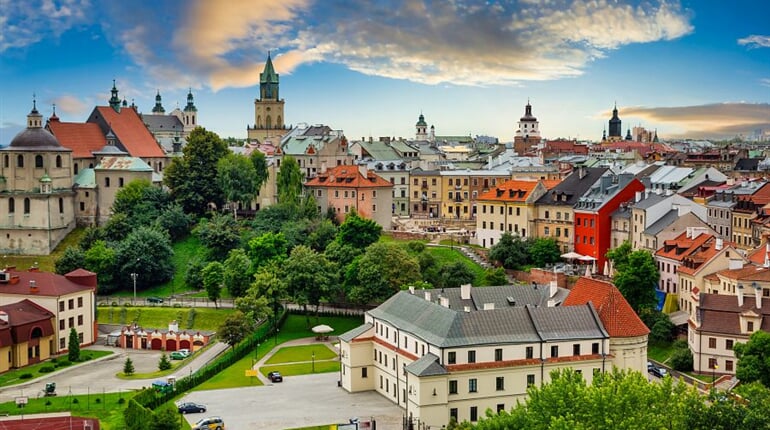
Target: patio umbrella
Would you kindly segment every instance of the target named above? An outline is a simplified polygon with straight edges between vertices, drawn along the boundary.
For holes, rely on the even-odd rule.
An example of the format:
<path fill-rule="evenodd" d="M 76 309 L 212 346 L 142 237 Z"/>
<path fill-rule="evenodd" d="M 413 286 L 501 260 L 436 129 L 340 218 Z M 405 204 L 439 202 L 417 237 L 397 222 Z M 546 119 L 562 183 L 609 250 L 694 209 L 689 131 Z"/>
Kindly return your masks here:
<path fill-rule="evenodd" d="M 314 333 L 319 334 L 324 334 L 332 332 L 334 329 L 331 327 L 327 325 L 320 325 L 316 326 L 311 329 Z"/>
<path fill-rule="evenodd" d="M 563 254 L 559 257 L 569 260 L 579 259 L 584 256 L 580 254 L 575 252 L 569 252 L 567 253 Z"/>
<path fill-rule="evenodd" d="M 605 261 L 603 272 L 604 277 L 605 276 L 609 276 L 609 262 L 607 261 Z"/>
<path fill-rule="evenodd" d="M 586 267 L 586 271 L 584 276 L 588 278 L 591 278 L 591 267 L 587 265 Z"/>
<path fill-rule="evenodd" d="M 596 258 L 595 258 L 591 256 L 585 255 L 579 257 L 578 260 L 587 262 L 596 261 Z"/>

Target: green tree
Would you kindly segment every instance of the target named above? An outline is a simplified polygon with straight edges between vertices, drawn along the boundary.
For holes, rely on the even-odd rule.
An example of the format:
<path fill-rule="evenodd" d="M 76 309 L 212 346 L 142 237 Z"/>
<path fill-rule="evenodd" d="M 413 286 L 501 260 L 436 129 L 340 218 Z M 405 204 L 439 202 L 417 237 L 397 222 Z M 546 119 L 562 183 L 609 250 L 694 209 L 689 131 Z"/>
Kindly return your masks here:
<path fill-rule="evenodd" d="M 626 239 L 619 247 L 608 250 L 606 254 L 606 257 L 613 262 L 613 266 L 617 271 L 624 267 L 628 264 L 629 257 L 633 250 L 630 242 Z"/>
<path fill-rule="evenodd" d="M 207 264 L 202 271 L 202 276 L 204 287 L 207 293 L 207 297 L 215 303 L 215 307 L 218 307 L 218 301 L 221 296 L 222 287 L 224 279 L 224 268 L 223 264 L 215 261 Z"/>
<path fill-rule="evenodd" d="M 220 261 L 226 257 L 231 249 L 238 247 L 241 239 L 238 225 L 234 218 L 224 214 L 213 213 L 210 220 L 203 218 L 193 232 L 208 249 L 208 255 L 209 259 Z"/>
<path fill-rule="evenodd" d="M 279 276 L 280 270 L 277 263 L 274 261 L 260 268 L 255 275 L 252 283 L 243 299 L 236 299 L 236 306 L 255 323 L 263 318 L 273 317 L 278 314 L 278 310 L 282 300 L 288 298 L 287 286 L 283 279 Z M 267 304 L 268 308 L 267 310 L 262 307 L 263 301 Z"/>
<path fill-rule="evenodd" d="M 351 211 L 340 226 L 335 240 L 341 243 L 349 244 L 357 248 L 363 249 L 378 241 L 382 230 L 382 227 L 372 220 L 366 219 L 359 216 L 355 211 Z"/>
<path fill-rule="evenodd" d="M 671 354 L 669 361 L 670 365 L 677 371 L 688 372 L 693 370 L 693 357 L 692 353 L 688 347 L 678 348 Z"/>
<path fill-rule="evenodd" d="M 238 202 L 248 206 L 254 199 L 259 191 L 259 187 L 257 183 L 257 173 L 251 160 L 245 156 L 240 154 L 230 153 L 219 159 L 217 163 L 217 178 L 219 186 L 223 192 L 225 200 L 233 205 L 233 216 L 237 219 L 237 212 Z"/>
<path fill-rule="evenodd" d="M 124 363 L 123 370 L 124 375 L 129 376 L 134 374 L 135 370 L 133 362 L 130 357 L 127 357 Z"/>
<path fill-rule="evenodd" d="M 289 155 L 285 155 L 282 160 L 276 180 L 276 184 L 279 203 L 297 207 L 299 204 L 299 196 L 301 195 L 304 178 L 299 165 L 296 159 Z"/>
<path fill-rule="evenodd" d="M 164 210 L 163 208 L 156 220 L 156 225 L 161 229 L 167 231 L 172 240 L 177 240 L 188 234 L 192 223 L 190 215 L 186 214 L 182 206 L 176 203 L 168 205 Z"/>
<path fill-rule="evenodd" d="M 461 260 L 447 263 L 443 265 L 440 272 L 441 274 L 441 280 L 439 284 L 440 287 L 449 288 L 457 288 L 464 284 L 472 283 L 475 278 L 475 274 L 465 262 Z"/>
<path fill-rule="evenodd" d="M 172 365 L 168 357 L 165 353 L 162 353 L 158 363 L 158 368 L 160 371 L 164 371 L 170 369 L 171 369 Z"/>
<path fill-rule="evenodd" d="M 204 288 L 202 272 L 207 263 L 199 259 L 195 259 L 190 261 L 185 272 L 185 283 L 188 287 L 196 290 L 200 290 Z"/>
<path fill-rule="evenodd" d="M 99 227 L 95 227 L 91 226 L 86 228 L 85 229 L 79 243 L 79 247 L 83 250 L 87 250 L 98 240 L 106 240 L 104 229 Z"/>
<path fill-rule="evenodd" d="M 70 329 L 68 344 L 68 360 L 73 363 L 80 361 L 80 341 L 79 336 L 77 332 L 74 327 Z"/>
<path fill-rule="evenodd" d="M 256 213 L 251 223 L 252 229 L 256 236 L 269 232 L 277 233 L 281 231 L 282 225 L 286 222 L 296 220 L 300 218 L 300 214 L 296 207 L 291 205 L 278 203 L 262 209 Z"/>
<path fill-rule="evenodd" d="M 118 242 L 125 238 L 130 233 L 134 230 L 134 224 L 127 213 L 116 213 L 111 215 L 103 227 L 104 239 L 111 242 Z"/>
<path fill-rule="evenodd" d="M 284 260 L 288 255 L 288 245 L 285 236 L 282 232 L 275 233 L 271 232 L 267 232 L 257 237 L 250 239 L 248 243 L 248 256 L 256 269 L 274 260 L 279 261 Z"/>
<path fill-rule="evenodd" d="M 554 238 L 531 238 L 527 240 L 528 259 L 530 263 L 538 267 L 545 267 L 549 264 L 552 264 L 560 261 L 561 257 L 561 253 L 558 244 Z"/>
<path fill-rule="evenodd" d="M 497 286 L 508 285 L 510 282 L 505 271 L 501 266 L 497 268 L 490 268 L 485 270 L 484 277 L 484 284 L 492 286 Z"/>
<path fill-rule="evenodd" d="M 112 207 L 113 215 L 118 214 L 122 214 L 126 216 L 126 221 L 131 229 L 141 226 L 149 226 L 153 224 L 163 209 L 167 207 L 170 201 L 168 193 L 161 188 L 152 184 L 149 180 L 143 179 L 137 179 L 131 181 L 117 191 Z"/>
<path fill-rule="evenodd" d="M 307 306 L 311 305 L 316 307 L 320 304 L 320 300 L 326 295 L 336 279 L 336 268 L 321 254 L 303 245 L 294 248 L 282 266 L 283 278 L 286 284 L 288 294 L 296 304 L 302 305 L 307 316 Z"/>
<path fill-rule="evenodd" d="M 139 273 L 141 281 L 137 285 L 144 288 L 164 283 L 170 280 L 174 274 L 173 251 L 168 234 L 149 227 L 142 226 L 134 230 L 122 241 L 116 247 L 116 272 L 118 276 L 116 280 L 126 286 L 132 286 L 131 273 Z"/>
<path fill-rule="evenodd" d="M 328 245 L 335 239 L 337 232 L 337 226 L 327 219 L 323 219 L 316 222 L 307 240 L 307 245 L 318 252 L 324 252 Z"/>
<path fill-rule="evenodd" d="M 55 272 L 58 274 L 63 275 L 79 268 L 83 268 L 85 265 L 85 254 L 81 248 L 73 246 L 68 246 L 61 255 L 55 262 Z"/>
<path fill-rule="evenodd" d="M 402 286 L 412 284 L 421 280 L 419 265 L 416 258 L 409 255 L 404 248 L 396 244 L 378 242 L 369 246 L 357 262 L 356 284 L 350 291 L 351 301 L 363 304 L 382 301 L 388 298 L 400 290 Z"/>
<path fill-rule="evenodd" d="M 249 158 L 254 168 L 256 176 L 256 181 L 255 186 L 258 191 L 263 186 L 267 182 L 269 175 L 268 165 L 267 160 L 265 154 L 257 150 L 255 150 L 250 154 Z"/>
<path fill-rule="evenodd" d="M 655 291 L 657 282 L 660 278 L 657 266 L 651 253 L 645 250 L 637 250 L 629 254 L 627 263 L 616 266 L 617 271 L 613 279 L 614 283 L 635 311 L 639 313 L 644 309 L 655 307 L 657 302 Z"/>
<path fill-rule="evenodd" d="M 243 297 L 252 279 L 251 270 L 252 263 L 246 253 L 243 249 L 238 248 L 231 250 L 223 265 L 224 267 L 224 276 L 223 283 L 233 298 Z"/>
<path fill-rule="evenodd" d="M 107 246 L 106 242 L 102 240 L 97 240 L 85 254 L 85 268 L 88 270 L 98 274 L 100 294 L 110 290 L 104 287 L 113 285 L 114 280 L 116 257 L 116 253 L 114 249 Z"/>
<path fill-rule="evenodd" d="M 220 208 L 224 200 L 224 196 L 217 180 L 217 161 L 229 153 L 227 146 L 215 133 L 208 131 L 201 127 L 197 127 L 188 135 L 187 144 L 183 149 L 183 157 L 174 158 L 164 172 L 164 182 L 171 191 L 171 197 L 183 207 L 186 213 L 201 214 L 206 212 L 210 203 Z"/>
<path fill-rule="evenodd" d="M 676 327 L 670 320 L 667 316 L 666 318 L 658 320 L 653 326 L 651 330 L 650 336 L 650 340 L 654 342 L 669 342 L 673 341 L 675 335 Z"/>
<path fill-rule="evenodd" d="M 181 430 L 181 425 L 178 417 L 178 413 L 174 410 L 168 407 L 165 407 L 153 412 L 150 426 L 150 430 Z"/>
<path fill-rule="evenodd" d="M 747 383 L 756 381 L 761 383 L 766 387 L 770 387 L 770 333 L 760 330 L 753 333 L 747 342 L 736 342 L 734 346 L 735 355 L 738 360 L 736 370 L 736 376 L 743 382 Z"/>
<path fill-rule="evenodd" d="M 527 248 L 525 242 L 518 236 L 513 236 L 508 232 L 504 232 L 501 236 L 500 241 L 491 247 L 488 255 L 491 260 L 500 264 L 507 269 L 517 269 L 527 264 Z"/>
<path fill-rule="evenodd" d="M 247 318 L 240 310 L 236 310 L 227 317 L 217 331 L 218 336 L 226 343 L 233 348 L 247 336 L 251 331 L 253 326 L 252 325 Z"/>

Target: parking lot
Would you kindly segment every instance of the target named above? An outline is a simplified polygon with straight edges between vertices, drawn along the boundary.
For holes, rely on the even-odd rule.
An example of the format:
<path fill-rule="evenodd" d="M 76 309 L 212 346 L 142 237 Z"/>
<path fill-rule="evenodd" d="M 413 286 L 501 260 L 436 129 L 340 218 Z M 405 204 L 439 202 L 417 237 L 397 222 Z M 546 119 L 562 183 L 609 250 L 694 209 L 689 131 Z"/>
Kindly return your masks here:
<path fill-rule="evenodd" d="M 184 417 L 192 424 L 206 416 L 219 416 L 224 420 L 227 430 L 268 429 L 284 429 L 336 423 L 346 423 L 351 417 L 359 417 L 363 420 L 374 416 L 379 430 L 395 430 L 401 428 L 402 409 L 374 392 L 350 394 L 337 386 L 338 373 L 325 373 L 321 374 L 285 377 L 284 382 L 262 386 L 192 392 L 180 400 L 205 404 L 209 410 L 203 414 L 189 414 Z"/>

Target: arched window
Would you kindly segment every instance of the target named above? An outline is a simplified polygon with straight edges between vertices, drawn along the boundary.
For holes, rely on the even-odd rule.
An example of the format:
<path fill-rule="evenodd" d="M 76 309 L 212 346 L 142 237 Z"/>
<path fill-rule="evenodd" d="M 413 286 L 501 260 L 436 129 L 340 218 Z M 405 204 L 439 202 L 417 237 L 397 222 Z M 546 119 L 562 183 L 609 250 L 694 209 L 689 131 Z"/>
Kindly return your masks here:
<path fill-rule="evenodd" d="M 64 203 L 62 198 L 60 198 L 58 199 L 59 207 L 59 213 L 62 214 L 64 213 Z"/>
<path fill-rule="evenodd" d="M 7 155 L 4 155 L 4 167 L 7 168 L 9 167 L 9 155 L 5 154 Z"/>
<path fill-rule="evenodd" d="M 262 128 L 262 120 L 261 116 L 257 116 L 257 119 L 256 128 Z"/>
<path fill-rule="evenodd" d="M 195 120 L 196 120 L 194 115 L 192 118 L 192 124 L 195 125 Z"/>
<path fill-rule="evenodd" d="M 23 168 L 24 166 L 24 159 L 23 155 L 19 154 L 17 157 L 17 167 Z"/>
<path fill-rule="evenodd" d="M 272 120 L 270 116 L 268 115 L 267 117 L 266 115 L 265 128 L 268 129 L 272 128 Z"/>
<path fill-rule="evenodd" d="M 9 198 L 9 214 L 11 214 L 15 213 L 15 202 L 14 198 Z"/>
<path fill-rule="evenodd" d="M 43 336 L 43 332 L 41 328 L 40 327 L 36 327 L 34 328 L 33 328 L 30 334 L 30 338 L 34 339 L 36 338 L 40 338 Z"/>
<path fill-rule="evenodd" d="M 276 128 L 280 128 L 282 123 L 281 118 L 281 116 L 278 116 L 276 122 Z"/>
<path fill-rule="evenodd" d="M 38 154 L 38 155 L 35 156 L 35 167 L 38 168 L 42 168 L 43 166 L 43 156 Z"/>
<path fill-rule="evenodd" d="M 78 163 L 75 163 L 74 166 L 74 174 L 77 175 L 79 171 L 79 167 Z"/>
<path fill-rule="evenodd" d="M 105 187 L 110 187 L 110 179 L 109 177 L 105 177 Z"/>
<path fill-rule="evenodd" d="M 57 155 L 56 160 L 56 166 L 57 168 L 61 168 L 62 166 L 62 159 L 60 155 Z"/>
<path fill-rule="evenodd" d="M 26 215 L 30 214 L 30 200 L 29 198 L 25 198 L 24 201 L 24 214 Z"/>

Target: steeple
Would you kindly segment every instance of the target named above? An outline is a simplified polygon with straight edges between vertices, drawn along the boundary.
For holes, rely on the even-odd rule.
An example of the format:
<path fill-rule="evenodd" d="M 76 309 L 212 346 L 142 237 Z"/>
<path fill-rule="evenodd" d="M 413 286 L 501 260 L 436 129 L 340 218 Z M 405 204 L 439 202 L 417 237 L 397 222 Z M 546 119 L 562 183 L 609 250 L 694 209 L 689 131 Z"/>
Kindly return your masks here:
<path fill-rule="evenodd" d="M 27 129 L 36 129 L 42 127 L 42 114 L 40 114 L 36 108 L 36 97 L 33 93 L 33 107 L 27 117 Z"/>
<path fill-rule="evenodd" d="M 657 133 L 657 130 L 654 131 L 654 136 L 652 142 L 654 143 L 658 143 L 659 141 Z"/>
<path fill-rule="evenodd" d="M 627 133 L 625 139 L 627 141 L 631 141 L 632 139 L 631 130 L 629 129 L 628 128 Z"/>
<path fill-rule="evenodd" d="M 428 140 L 427 128 L 427 124 L 425 120 L 424 115 L 421 113 L 418 118 L 416 125 L 416 131 L 415 140 L 423 141 Z"/>
<path fill-rule="evenodd" d="M 616 102 L 612 112 L 612 116 L 609 122 L 609 140 L 620 140 L 622 137 L 622 124 L 618 114 L 617 104 Z"/>
<path fill-rule="evenodd" d="M 194 112 L 198 110 L 194 104 L 194 102 L 193 95 L 190 87 L 187 97 L 187 103 L 184 109 L 185 112 Z"/>
<path fill-rule="evenodd" d="M 116 112 L 120 112 L 120 106 L 121 102 L 118 96 L 118 91 L 116 87 L 115 80 L 113 80 L 113 86 L 111 90 L 111 97 L 109 100 L 109 106 L 113 108 Z"/>
<path fill-rule="evenodd" d="M 163 114 L 165 113 L 165 109 L 163 108 L 162 103 L 161 95 L 159 94 L 159 90 L 157 90 L 157 93 L 155 99 L 155 105 L 152 110 L 153 114 Z"/>
<path fill-rule="evenodd" d="M 268 50 L 268 55 L 263 72 L 260 75 L 260 99 L 266 99 L 279 100 L 279 75 L 275 72 L 271 58 L 270 52 Z"/>

